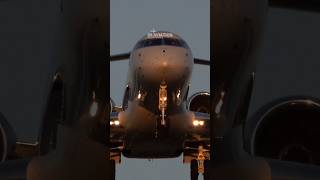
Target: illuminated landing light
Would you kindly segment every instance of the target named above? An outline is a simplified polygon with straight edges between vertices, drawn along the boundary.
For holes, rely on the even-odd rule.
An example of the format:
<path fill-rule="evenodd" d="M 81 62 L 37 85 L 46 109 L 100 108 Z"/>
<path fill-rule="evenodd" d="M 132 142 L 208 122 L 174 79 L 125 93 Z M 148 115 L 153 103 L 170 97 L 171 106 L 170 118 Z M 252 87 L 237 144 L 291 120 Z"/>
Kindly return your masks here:
<path fill-rule="evenodd" d="M 117 126 L 121 125 L 119 124 L 121 123 L 117 120 L 113 123 Z"/>
<path fill-rule="evenodd" d="M 202 126 L 204 125 L 204 121 L 199 121 L 199 125 Z"/>
<path fill-rule="evenodd" d="M 141 99 L 141 93 L 139 89 L 138 98 L 139 99 Z"/>
<path fill-rule="evenodd" d="M 116 121 L 110 121 L 110 126 L 119 126 L 120 125 L 120 121 L 118 120 L 114 120 Z"/>
<path fill-rule="evenodd" d="M 93 101 L 92 106 L 91 104 L 90 111 L 89 112 L 92 117 L 95 116 L 96 116 L 98 109 L 98 103 L 95 101 Z"/>
<path fill-rule="evenodd" d="M 200 126 L 204 126 L 204 121 L 194 120 L 193 122 L 193 126 L 197 127 Z"/>

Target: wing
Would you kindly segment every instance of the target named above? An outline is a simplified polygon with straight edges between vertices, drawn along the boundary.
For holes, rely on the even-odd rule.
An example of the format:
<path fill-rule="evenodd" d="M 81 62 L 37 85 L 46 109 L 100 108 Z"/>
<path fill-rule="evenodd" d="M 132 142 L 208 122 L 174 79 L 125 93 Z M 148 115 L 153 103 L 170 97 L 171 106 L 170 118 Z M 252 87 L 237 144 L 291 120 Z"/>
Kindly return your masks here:
<path fill-rule="evenodd" d="M 113 61 L 117 61 L 128 60 L 130 57 L 130 52 L 126 53 L 125 53 L 113 55 L 110 56 L 110 61 L 112 62 Z"/>
<path fill-rule="evenodd" d="M 120 61 L 127 60 L 130 58 L 130 52 L 126 53 L 111 55 L 110 58 L 110 62 L 116 61 Z M 194 63 L 197 64 L 202 65 L 206 65 L 210 66 L 210 60 L 207 60 L 198 58 L 194 58 Z"/>
<path fill-rule="evenodd" d="M 205 65 L 210 66 L 210 60 L 201 59 L 197 58 L 194 58 L 194 64 Z"/>

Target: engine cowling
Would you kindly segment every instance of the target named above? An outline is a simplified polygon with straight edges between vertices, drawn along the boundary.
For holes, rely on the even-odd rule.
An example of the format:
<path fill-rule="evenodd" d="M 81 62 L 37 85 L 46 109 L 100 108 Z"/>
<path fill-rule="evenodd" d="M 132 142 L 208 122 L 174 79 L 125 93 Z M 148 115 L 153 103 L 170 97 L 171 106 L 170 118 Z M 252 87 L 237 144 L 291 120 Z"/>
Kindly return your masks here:
<path fill-rule="evenodd" d="M 109 108 L 108 106 L 108 108 L 110 113 L 113 112 L 115 106 L 115 102 L 110 98 Z"/>
<path fill-rule="evenodd" d="M 14 148 L 16 143 L 16 136 L 11 126 L 6 120 L 4 116 L 0 113 L 0 159 L 1 157 L 0 162 L 1 162 L 5 161 L 8 157 L 9 156 L 14 152 Z"/>
<path fill-rule="evenodd" d="M 320 101 L 316 99 L 307 97 L 294 97 L 292 98 L 288 98 L 282 99 L 269 103 L 254 115 L 253 118 L 249 119 L 248 124 L 246 127 L 246 148 L 254 155 L 269 158 L 304 163 L 318 165 L 320 165 L 320 150 L 319 141 L 320 133 L 319 129 L 320 125 Z"/>
<path fill-rule="evenodd" d="M 190 111 L 201 112 L 206 113 L 210 113 L 210 93 L 206 92 L 199 92 L 194 94 L 188 99 L 187 104 L 187 109 Z"/>

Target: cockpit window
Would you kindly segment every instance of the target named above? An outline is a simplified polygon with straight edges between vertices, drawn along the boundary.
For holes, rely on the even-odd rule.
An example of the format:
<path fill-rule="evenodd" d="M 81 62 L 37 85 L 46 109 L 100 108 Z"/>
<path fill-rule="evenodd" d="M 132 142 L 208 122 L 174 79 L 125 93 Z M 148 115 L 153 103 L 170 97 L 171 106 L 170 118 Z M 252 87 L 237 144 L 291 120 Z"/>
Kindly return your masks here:
<path fill-rule="evenodd" d="M 186 48 L 190 48 L 189 47 L 185 41 L 184 40 L 180 40 L 181 46 Z"/>
<path fill-rule="evenodd" d="M 137 43 L 134 49 L 137 49 L 145 47 L 156 46 L 163 45 L 174 46 L 188 48 L 188 45 L 182 40 L 174 38 L 155 38 L 153 39 L 144 39 Z"/>
<path fill-rule="evenodd" d="M 167 45 L 176 46 L 180 46 L 181 48 L 181 44 L 178 39 L 176 39 L 164 38 L 163 41 L 164 39 L 164 44 Z"/>
<path fill-rule="evenodd" d="M 147 39 L 146 41 L 145 39 L 144 47 L 153 46 L 158 45 L 162 45 L 163 41 L 162 43 L 162 39 Z"/>
<path fill-rule="evenodd" d="M 144 47 L 144 45 L 145 41 L 141 40 L 143 41 L 139 41 L 135 46 L 134 49 L 138 49 Z"/>

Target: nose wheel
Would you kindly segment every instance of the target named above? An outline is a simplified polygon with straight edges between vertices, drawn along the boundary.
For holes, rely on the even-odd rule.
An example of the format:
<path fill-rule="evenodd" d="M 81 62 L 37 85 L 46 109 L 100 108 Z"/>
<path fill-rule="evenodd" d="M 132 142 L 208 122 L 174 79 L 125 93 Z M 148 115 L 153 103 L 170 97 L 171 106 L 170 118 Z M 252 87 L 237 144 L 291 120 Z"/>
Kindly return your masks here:
<path fill-rule="evenodd" d="M 116 172 L 116 164 L 114 160 L 111 160 L 109 161 L 110 163 L 109 176 L 110 174 L 109 178 L 110 176 L 110 180 L 115 180 Z"/>
<path fill-rule="evenodd" d="M 206 180 L 210 180 L 209 177 L 209 168 L 208 170 L 209 164 L 209 160 L 204 160 L 203 163 L 203 167 L 199 167 L 199 163 L 196 159 L 192 159 L 194 160 L 191 160 L 190 167 L 190 171 L 191 169 L 190 174 L 191 180 L 198 180 L 199 174 L 202 174 L 203 175 L 203 179 Z M 199 173 L 199 169 L 202 169 L 203 171 L 203 173 Z"/>
<path fill-rule="evenodd" d="M 198 180 L 199 174 L 202 174 L 204 180 L 209 180 L 209 160 L 206 158 L 205 153 L 207 151 L 205 148 L 204 150 L 202 146 L 199 146 L 198 151 L 198 155 L 196 159 L 192 159 L 190 165 L 191 180 Z"/>
<path fill-rule="evenodd" d="M 196 159 L 192 159 L 194 160 L 191 160 L 190 166 L 191 172 L 190 170 L 191 175 L 190 173 L 191 177 L 191 180 L 198 180 L 199 173 L 198 170 L 198 163 Z"/>

